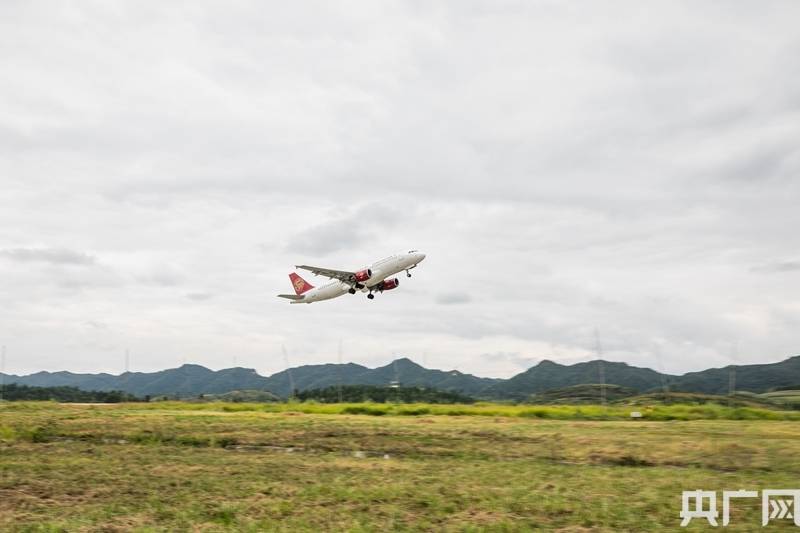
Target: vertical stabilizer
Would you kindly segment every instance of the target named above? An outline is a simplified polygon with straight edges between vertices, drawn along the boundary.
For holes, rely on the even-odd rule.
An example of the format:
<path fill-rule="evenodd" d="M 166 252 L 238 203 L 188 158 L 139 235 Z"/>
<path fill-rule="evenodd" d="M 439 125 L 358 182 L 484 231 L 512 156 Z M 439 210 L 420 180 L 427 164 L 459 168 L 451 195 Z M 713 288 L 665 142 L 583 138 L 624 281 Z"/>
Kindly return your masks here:
<path fill-rule="evenodd" d="M 301 295 L 315 287 L 306 281 L 297 274 L 293 272 L 289 274 L 289 276 L 291 281 L 294 289 L 297 295 Z"/>

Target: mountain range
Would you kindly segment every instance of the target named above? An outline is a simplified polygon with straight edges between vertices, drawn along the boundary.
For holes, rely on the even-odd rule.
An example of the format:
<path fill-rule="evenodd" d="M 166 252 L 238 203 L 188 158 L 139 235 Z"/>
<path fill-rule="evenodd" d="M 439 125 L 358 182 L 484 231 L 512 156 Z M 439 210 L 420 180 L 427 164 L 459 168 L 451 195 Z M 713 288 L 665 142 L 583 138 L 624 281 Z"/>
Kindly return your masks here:
<path fill-rule="evenodd" d="M 231 391 L 252 390 L 268 391 L 283 397 L 290 396 L 293 384 L 295 391 L 324 388 L 339 384 L 384 386 L 396 382 L 404 386 L 422 386 L 457 392 L 478 398 L 493 399 L 524 399 L 532 394 L 570 386 L 600 383 L 602 374 L 606 384 L 625 387 L 641 392 L 660 390 L 665 387 L 673 391 L 726 394 L 733 378 L 736 390 L 758 393 L 778 388 L 800 386 L 800 355 L 777 363 L 730 366 L 689 373 L 679 376 L 660 373 L 651 369 L 632 366 L 622 362 L 595 361 L 566 365 L 546 360 L 509 379 L 485 378 L 459 372 L 428 369 L 407 358 L 400 358 L 384 366 L 372 369 L 355 363 L 306 365 L 285 370 L 269 376 L 261 376 L 253 369 L 237 367 L 214 371 L 200 365 L 185 364 L 180 367 L 151 373 L 128 372 L 118 375 L 106 374 L 79 374 L 68 372 L 40 372 L 24 376 L 4 375 L 4 382 L 33 386 L 71 386 L 86 390 L 104 391 L 119 390 L 141 397 L 162 395 L 186 397 L 202 394 L 223 394 Z"/>

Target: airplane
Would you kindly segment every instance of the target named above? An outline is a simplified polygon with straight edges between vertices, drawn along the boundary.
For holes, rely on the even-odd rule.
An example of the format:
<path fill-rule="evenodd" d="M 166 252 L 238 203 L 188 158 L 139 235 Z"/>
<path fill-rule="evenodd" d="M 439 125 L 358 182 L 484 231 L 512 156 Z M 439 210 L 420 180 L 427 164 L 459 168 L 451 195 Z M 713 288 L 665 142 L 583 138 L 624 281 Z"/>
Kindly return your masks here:
<path fill-rule="evenodd" d="M 316 288 L 293 271 L 289 276 L 296 294 L 279 294 L 278 297 L 290 300 L 290 304 L 311 303 L 336 298 L 346 293 L 355 294 L 357 290 L 368 293 L 367 298 L 371 300 L 375 297 L 374 292 L 382 292 L 398 288 L 400 279 L 392 276 L 402 271 L 406 271 L 407 277 L 411 277 L 410 270 L 415 268 L 427 256 L 417 250 L 411 250 L 407 252 L 395 254 L 380 260 L 365 268 L 353 272 L 322 268 L 306 265 L 296 265 L 296 268 L 309 271 L 316 275 L 322 275 L 331 279 L 332 281 Z"/>

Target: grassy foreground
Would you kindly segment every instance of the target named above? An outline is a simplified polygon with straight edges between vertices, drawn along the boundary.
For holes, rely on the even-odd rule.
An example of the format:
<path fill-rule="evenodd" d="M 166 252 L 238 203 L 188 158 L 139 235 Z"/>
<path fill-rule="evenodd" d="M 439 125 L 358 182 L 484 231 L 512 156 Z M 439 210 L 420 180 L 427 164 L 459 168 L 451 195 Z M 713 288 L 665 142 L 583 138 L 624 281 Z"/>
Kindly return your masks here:
<path fill-rule="evenodd" d="M 310 402 L 290 403 L 240 403 L 218 402 L 154 402 L 141 404 L 129 404 L 130 408 L 150 410 L 248 412 L 317 414 L 338 415 L 359 414 L 375 416 L 393 415 L 410 416 L 468 416 L 515 417 L 566 420 L 629 420 L 633 410 L 640 412 L 643 419 L 663 421 L 676 420 L 712 420 L 717 419 L 740 420 L 800 420 L 800 411 L 779 410 L 747 406 L 731 407 L 715 403 L 664 405 L 610 405 L 605 407 L 596 405 L 508 405 L 483 402 L 472 404 L 430 404 L 354 403 L 328 404 Z M 18 404 L 17 409 L 26 409 L 25 404 Z M 37 403 L 27 404 L 34 408 Z"/>
<path fill-rule="evenodd" d="M 630 408 L 617 412 L 596 407 L 542 407 L 548 414 L 530 414 L 531 407 L 493 406 L 449 406 L 170 404 L 68 405 L 24 403 L 0 405 L 0 531 L 542 531 L 678 531 L 681 490 L 800 488 L 800 432 L 793 412 L 775 412 L 765 419 L 762 414 L 717 406 L 669 406 L 672 422 L 653 414 L 650 420 L 627 421 Z M 760 530 L 758 501 L 737 501 L 728 531 Z M 386 416 L 352 414 L 357 408 L 386 408 Z M 789 520 L 770 529 L 795 529 Z M 692 523 L 687 532 L 711 529 Z"/>

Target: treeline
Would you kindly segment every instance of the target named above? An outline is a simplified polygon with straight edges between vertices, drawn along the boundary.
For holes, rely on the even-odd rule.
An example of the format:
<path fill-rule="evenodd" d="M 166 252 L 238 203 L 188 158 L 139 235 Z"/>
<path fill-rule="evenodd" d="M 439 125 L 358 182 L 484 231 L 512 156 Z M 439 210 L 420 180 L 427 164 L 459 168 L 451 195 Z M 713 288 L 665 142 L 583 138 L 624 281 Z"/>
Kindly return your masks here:
<path fill-rule="evenodd" d="M 786 386 L 776 387 L 770 390 L 772 391 L 785 391 L 800 390 L 800 384 L 797 384 L 793 385 Z"/>
<path fill-rule="evenodd" d="M 48 387 L 40 387 L 12 384 L 8 384 L 0 388 L 0 397 L 5 400 L 12 401 L 54 401 L 68 403 L 114 403 L 143 401 L 137 397 L 121 391 L 86 391 L 73 387 L 66 386 Z"/>
<path fill-rule="evenodd" d="M 297 393 L 296 398 L 301 401 L 311 400 L 323 403 L 337 403 L 341 402 L 352 403 L 364 402 L 387 403 L 420 403 L 443 404 L 468 404 L 476 402 L 473 398 L 456 392 L 439 390 L 431 388 L 417 387 L 399 387 L 395 388 L 366 385 L 345 385 L 340 387 L 334 386 L 323 388 L 305 390 Z"/>

